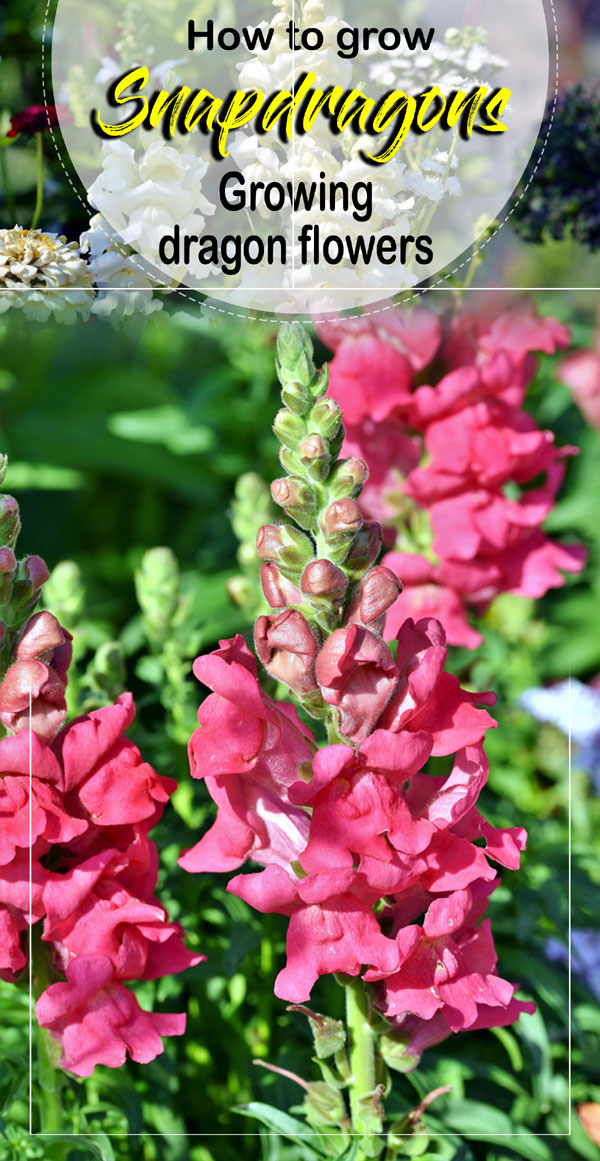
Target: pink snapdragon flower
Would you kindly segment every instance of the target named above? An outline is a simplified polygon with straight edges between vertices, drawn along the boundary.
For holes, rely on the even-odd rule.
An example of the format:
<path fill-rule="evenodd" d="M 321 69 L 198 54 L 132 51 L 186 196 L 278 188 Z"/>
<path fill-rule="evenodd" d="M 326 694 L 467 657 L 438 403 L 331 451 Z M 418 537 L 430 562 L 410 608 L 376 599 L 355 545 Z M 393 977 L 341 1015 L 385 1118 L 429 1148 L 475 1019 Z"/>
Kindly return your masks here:
<path fill-rule="evenodd" d="M 50 986 L 37 1001 L 36 1016 L 61 1045 L 61 1066 L 81 1076 L 90 1075 L 96 1064 L 120 1065 L 128 1051 L 134 1060 L 148 1061 L 163 1050 L 161 1036 L 182 1034 L 186 1016 L 144 1013 L 123 982 L 159 978 L 195 965 L 204 958 L 186 949 L 180 924 L 170 922 L 166 911 L 154 894 L 158 871 L 157 851 L 149 835 L 177 783 L 158 775 L 124 734 L 135 714 L 131 694 L 123 694 L 116 703 L 77 719 L 59 733 L 51 747 L 35 732 L 21 731 L 0 741 L 0 810 L 3 820 L 0 844 L 0 928 L 4 935 L 0 976 L 13 981 L 27 964 L 25 935 L 29 926 L 43 919 L 43 940 L 54 972 L 67 978 Z M 29 896 L 29 855 L 32 859 L 32 890 Z"/>
<path fill-rule="evenodd" d="M 481 614 L 500 592 L 538 598 L 564 582 L 563 574 L 582 570 L 586 553 L 579 545 L 562 545 L 548 538 L 541 527 L 553 506 L 564 472 L 564 457 L 577 453 L 575 447 L 556 449 L 552 433 L 540 430 L 522 407 L 526 391 L 536 371 L 535 351 L 551 354 L 569 345 L 569 331 L 555 319 L 538 317 L 531 307 L 522 306 L 496 316 L 462 313 L 443 326 L 429 311 L 389 310 L 376 317 L 345 320 L 319 328 L 323 339 L 336 351 L 330 366 L 330 394 L 345 405 L 348 422 L 344 453 L 363 457 L 373 471 L 360 503 L 366 516 L 383 521 L 386 545 L 393 550 L 383 561 L 403 582 L 405 592 L 389 614 L 385 637 L 393 637 L 405 615 L 436 615 L 444 625 L 450 643 L 475 648 L 482 636 L 469 624 L 468 609 Z M 427 336 L 418 363 L 414 357 L 420 335 Z M 584 372 L 586 385 L 591 382 L 587 365 Z M 530 486 L 541 475 L 542 485 Z"/>
<path fill-rule="evenodd" d="M 115 980 L 113 966 L 110 959 L 101 955 L 86 955 L 72 960 L 66 970 L 66 982 L 53 984 L 36 1003 L 36 1015 L 39 1023 L 48 1030 L 61 1048 L 61 1066 L 78 1076 L 89 1077 L 99 1064 L 114 1068 L 124 1065 L 127 1054 L 137 1063 L 148 1063 L 163 1051 L 162 1037 L 182 1035 L 185 1029 L 185 1014 L 159 1014 L 142 1010 L 133 993 Z"/>
<path fill-rule="evenodd" d="M 194 674 L 214 691 L 201 705 L 198 715 L 200 727 L 191 737 L 189 749 L 192 776 L 204 779 L 207 789 L 219 807 L 216 822 L 197 844 L 179 857 L 180 866 L 189 871 L 237 869 L 248 857 L 258 862 L 288 864 L 305 845 L 308 832 L 308 819 L 304 812 L 293 807 L 289 799 L 289 787 L 296 781 L 299 764 L 311 760 L 316 744 L 309 730 L 301 724 L 293 707 L 288 703 L 275 702 L 260 690 L 256 661 L 240 635 L 230 641 L 222 641 L 219 649 L 194 663 Z"/>

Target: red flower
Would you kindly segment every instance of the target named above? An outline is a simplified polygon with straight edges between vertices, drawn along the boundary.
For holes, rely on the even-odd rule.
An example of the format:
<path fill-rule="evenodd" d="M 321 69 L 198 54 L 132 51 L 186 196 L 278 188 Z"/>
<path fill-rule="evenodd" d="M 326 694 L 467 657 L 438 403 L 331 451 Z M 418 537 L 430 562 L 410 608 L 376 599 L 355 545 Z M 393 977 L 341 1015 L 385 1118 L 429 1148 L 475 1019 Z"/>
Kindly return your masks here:
<path fill-rule="evenodd" d="M 44 106 L 34 105 L 10 117 L 11 128 L 7 134 L 8 138 L 14 138 L 20 135 L 32 136 L 58 126 L 58 109 L 54 106 Z"/>

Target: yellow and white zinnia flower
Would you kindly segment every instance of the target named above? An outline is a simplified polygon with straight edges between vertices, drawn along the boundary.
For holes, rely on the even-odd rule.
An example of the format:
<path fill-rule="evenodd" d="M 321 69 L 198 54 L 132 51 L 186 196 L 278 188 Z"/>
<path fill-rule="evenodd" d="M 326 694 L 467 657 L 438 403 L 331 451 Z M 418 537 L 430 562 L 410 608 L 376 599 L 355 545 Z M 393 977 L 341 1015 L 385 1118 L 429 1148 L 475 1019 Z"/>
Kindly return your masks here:
<path fill-rule="evenodd" d="M 64 236 L 16 227 L 0 230 L 0 314 L 12 307 L 21 308 L 27 318 L 36 321 L 43 321 L 51 317 L 58 321 L 73 322 L 79 317 L 86 318 L 90 313 L 94 296 L 92 274 L 76 242 L 68 242 Z"/>

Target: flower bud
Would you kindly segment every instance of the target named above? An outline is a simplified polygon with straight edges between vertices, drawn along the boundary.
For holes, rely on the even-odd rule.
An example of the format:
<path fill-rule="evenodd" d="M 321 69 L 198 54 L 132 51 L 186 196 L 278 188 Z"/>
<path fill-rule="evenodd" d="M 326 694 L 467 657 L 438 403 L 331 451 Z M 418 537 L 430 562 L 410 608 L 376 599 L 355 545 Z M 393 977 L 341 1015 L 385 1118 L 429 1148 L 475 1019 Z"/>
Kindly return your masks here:
<path fill-rule="evenodd" d="M 315 677 L 315 660 L 318 650 L 318 643 L 303 615 L 298 610 L 287 610 L 279 615 L 258 617 L 255 627 L 255 645 L 257 654 L 270 675 L 301 694 L 317 690 L 317 683 Z"/>
<path fill-rule="evenodd" d="M 15 660 L 20 661 L 39 660 L 52 667 L 62 682 L 66 684 L 68 670 L 72 655 L 72 635 L 62 627 L 55 616 L 49 612 L 43 611 L 30 617 L 21 633 L 14 650 Z"/>
<path fill-rule="evenodd" d="M 49 745 L 66 717 L 65 691 L 69 666 L 72 654 L 72 635 L 62 628 L 54 616 L 47 612 L 41 612 L 30 618 L 22 632 L 14 651 L 15 659 L 0 684 L 0 721 L 15 734 L 30 727 Z"/>
<path fill-rule="evenodd" d="M 301 417 L 306 414 L 310 400 L 307 389 L 299 381 L 293 381 L 282 385 L 282 400 L 289 411 Z"/>
<path fill-rule="evenodd" d="M 279 328 L 277 339 L 278 370 L 282 378 L 287 382 L 295 379 L 305 383 L 314 376 L 313 355 L 313 346 L 306 328 L 300 322 L 286 322 Z"/>
<path fill-rule="evenodd" d="M 19 508 L 17 501 L 11 496 L 7 495 L 0 495 L 0 543 L 12 547 L 16 544 L 21 527 Z"/>
<path fill-rule="evenodd" d="M 231 601 L 239 607 L 244 609 L 253 607 L 256 603 L 257 593 L 254 585 L 249 578 L 238 575 L 230 578 L 226 584 L 227 593 Z"/>
<path fill-rule="evenodd" d="M 30 556 L 19 563 L 13 586 L 12 597 L 12 602 L 15 608 L 24 610 L 36 604 L 42 587 L 49 578 L 49 572 L 43 560 L 38 556 Z"/>
<path fill-rule="evenodd" d="M 316 1056 L 320 1060 L 327 1059 L 342 1050 L 346 1043 L 346 1033 L 344 1025 L 341 1021 L 316 1013 L 304 1005 L 290 1004 L 286 1010 L 300 1012 L 308 1018 L 310 1027 L 313 1035 Z M 304 781 L 309 781 L 313 774 L 312 762 L 300 764 L 308 767 L 307 775 Z M 299 775 L 303 777 L 302 771 L 299 766 Z"/>
<path fill-rule="evenodd" d="M 180 603 L 179 570 L 177 559 L 171 549 L 166 547 L 158 547 L 145 552 L 141 566 L 135 573 L 135 584 L 137 596 L 149 636 L 157 642 L 164 640 L 168 635 Z"/>
<path fill-rule="evenodd" d="M 306 430 L 305 424 L 301 418 L 293 413 L 286 407 L 280 410 L 274 419 L 273 430 L 277 437 L 285 447 L 293 451 L 297 448 L 298 444 L 302 439 Z"/>
<path fill-rule="evenodd" d="M 102 643 L 99 647 L 88 670 L 88 674 L 93 684 L 105 693 L 109 698 L 114 700 L 123 690 L 126 676 L 124 655 L 121 644 L 116 641 L 108 641 Z"/>
<path fill-rule="evenodd" d="M 275 563 L 269 562 L 262 565 L 260 572 L 260 577 L 264 596 L 270 606 L 275 609 L 283 609 L 290 605 L 302 604 L 302 594 L 295 585 L 284 577 Z"/>
<path fill-rule="evenodd" d="M 368 467 L 364 461 L 355 456 L 339 462 L 329 482 L 329 493 L 335 499 L 357 496 L 368 478 Z"/>
<path fill-rule="evenodd" d="M 403 1073 L 409 1072 L 418 1064 L 420 1057 L 407 1052 L 410 1040 L 410 1034 L 397 1032 L 383 1035 L 378 1042 L 379 1049 L 384 1062 L 391 1069 Z"/>
<path fill-rule="evenodd" d="M 334 501 L 320 515 L 320 525 L 324 535 L 329 538 L 342 534 L 356 533 L 362 527 L 362 517 L 358 505 L 352 500 L 348 498 Z"/>
<path fill-rule="evenodd" d="M 5 606 L 9 603 L 12 592 L 13 581 L 17 567 L 16 559 L 12 550 L 6 546 L 0 549 L 0 605 Z"/>
<path fill-rule="evenodd" d="M 278 504 L 302 526 L 310 527 L 316 504 L 316 495 L 312 488 L 300 478 L 294 477 L 284 477 L 274 481 L 271 486 L 272 499 Z"/>
<path fill-rule="evenodd" d="M 341 1091 L 323 1082 L 313 1082 L 308 1085 L 307 1092 L 303 1104 L 306 1119 L 312 1126 L 336 1126 L 341 1124 L 346 1117 L 346 1110 L 344 1100 Z"/>
<path fill-rule="evenodd" d="M 334 631 L 326 640 L 317 658 L 316 675 L 324 701 L 338 710 L 341 735 L 359 745 L 374 730 L 397 685 L 398 674 L 391 651 L 379 636 L 359 626 L 351 625 Z"/>
<path fill-rule="evenodd" d="M 302 473 L 302 465 L 299 456 L 295 450 L 282 446 L 279 453 L 279 460 L 284 470 L 291 476 L 296 476 Z"/>
<path fill-rule="evenodd" d="M 298 446 L 298 454 L 311 479 L 318 481 L 324 480 L 328 476 L 331 460 L 329 445 L 319 434 L 312 433 L 304 437 Z"/>
<path fill-rule="evenodd" d="M 346 570 L 358 575 L 366 570 L 378 558 L 382 545 L 382 533 L 381 526 L 376 522 L 365 522 L 360 530 L 356 533 L 345 561 Z"/>
<path fill-rule="evenodd" d="M 344 572 L 329 560 L 325 559 L 320 559 L 309 562 L 302 575 L 300 585 L 302 592 L 310 598 L 326 598 L 339 601 L 343 600 L 348 584 L 348 580 Z"/>
<path fill-rule="evenodd" d="M 325 439 L 331 442 L 340 432 L 342 421 L 342 412 L 336 401 L 330 396 L 326 396 L 317 400 L 311 410 L 308 420 L 310 429 L 320 434 Z"/>
<path fill-rule="evenodd" d="M 73 561 L 66 560 L 60 563 L 53 569 L 44 590 L 44 603 L 54 611 L 60 621 L 68 628 L 76 627 L 85 611 L 85 591 L 80 566 Z"/>
<path fill-rule="evenodd" d="M 263 525 L 259 530 L 257 535 L 256 546 L 259 557 L 264 560 L 275 562 L 281 568 L 300 572 L 308 561 L 314 557 L 314 550 L 313 543 L 307 535 L 290 525 Z"/>
<path fill-rule="evenodd" d="M 383 628 L 383 624 L 387 610 L 392 606 L 402 590 L 401 583 L 391 570 L 382 565 L 370 570 L 354 591 L 346 619 L 347 624 L 355 623 L 364 625 L 378 632 Z"/>

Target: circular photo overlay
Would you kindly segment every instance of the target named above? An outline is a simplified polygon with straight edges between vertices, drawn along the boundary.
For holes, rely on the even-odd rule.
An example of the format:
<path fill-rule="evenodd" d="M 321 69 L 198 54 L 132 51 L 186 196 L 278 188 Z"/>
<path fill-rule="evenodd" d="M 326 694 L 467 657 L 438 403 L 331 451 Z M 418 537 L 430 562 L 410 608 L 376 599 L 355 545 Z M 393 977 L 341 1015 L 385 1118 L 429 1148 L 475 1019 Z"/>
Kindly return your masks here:
<path fill-rule="evenodd" d="M 127 257 L 125 266 L 152 286 L 184 286 L 230 306 L 288 315 L 329 313 L 384 302 L 449 268 L 500 218 L 534 151 L 548 96 L 551 53 L 544 0 L 409 0 L 401 5 L 375 0 L 273 0 L 58 0 L 52 38 L 53 85 L 63 139 L 84 189 L 91 215 L 90 246 Z"/>

